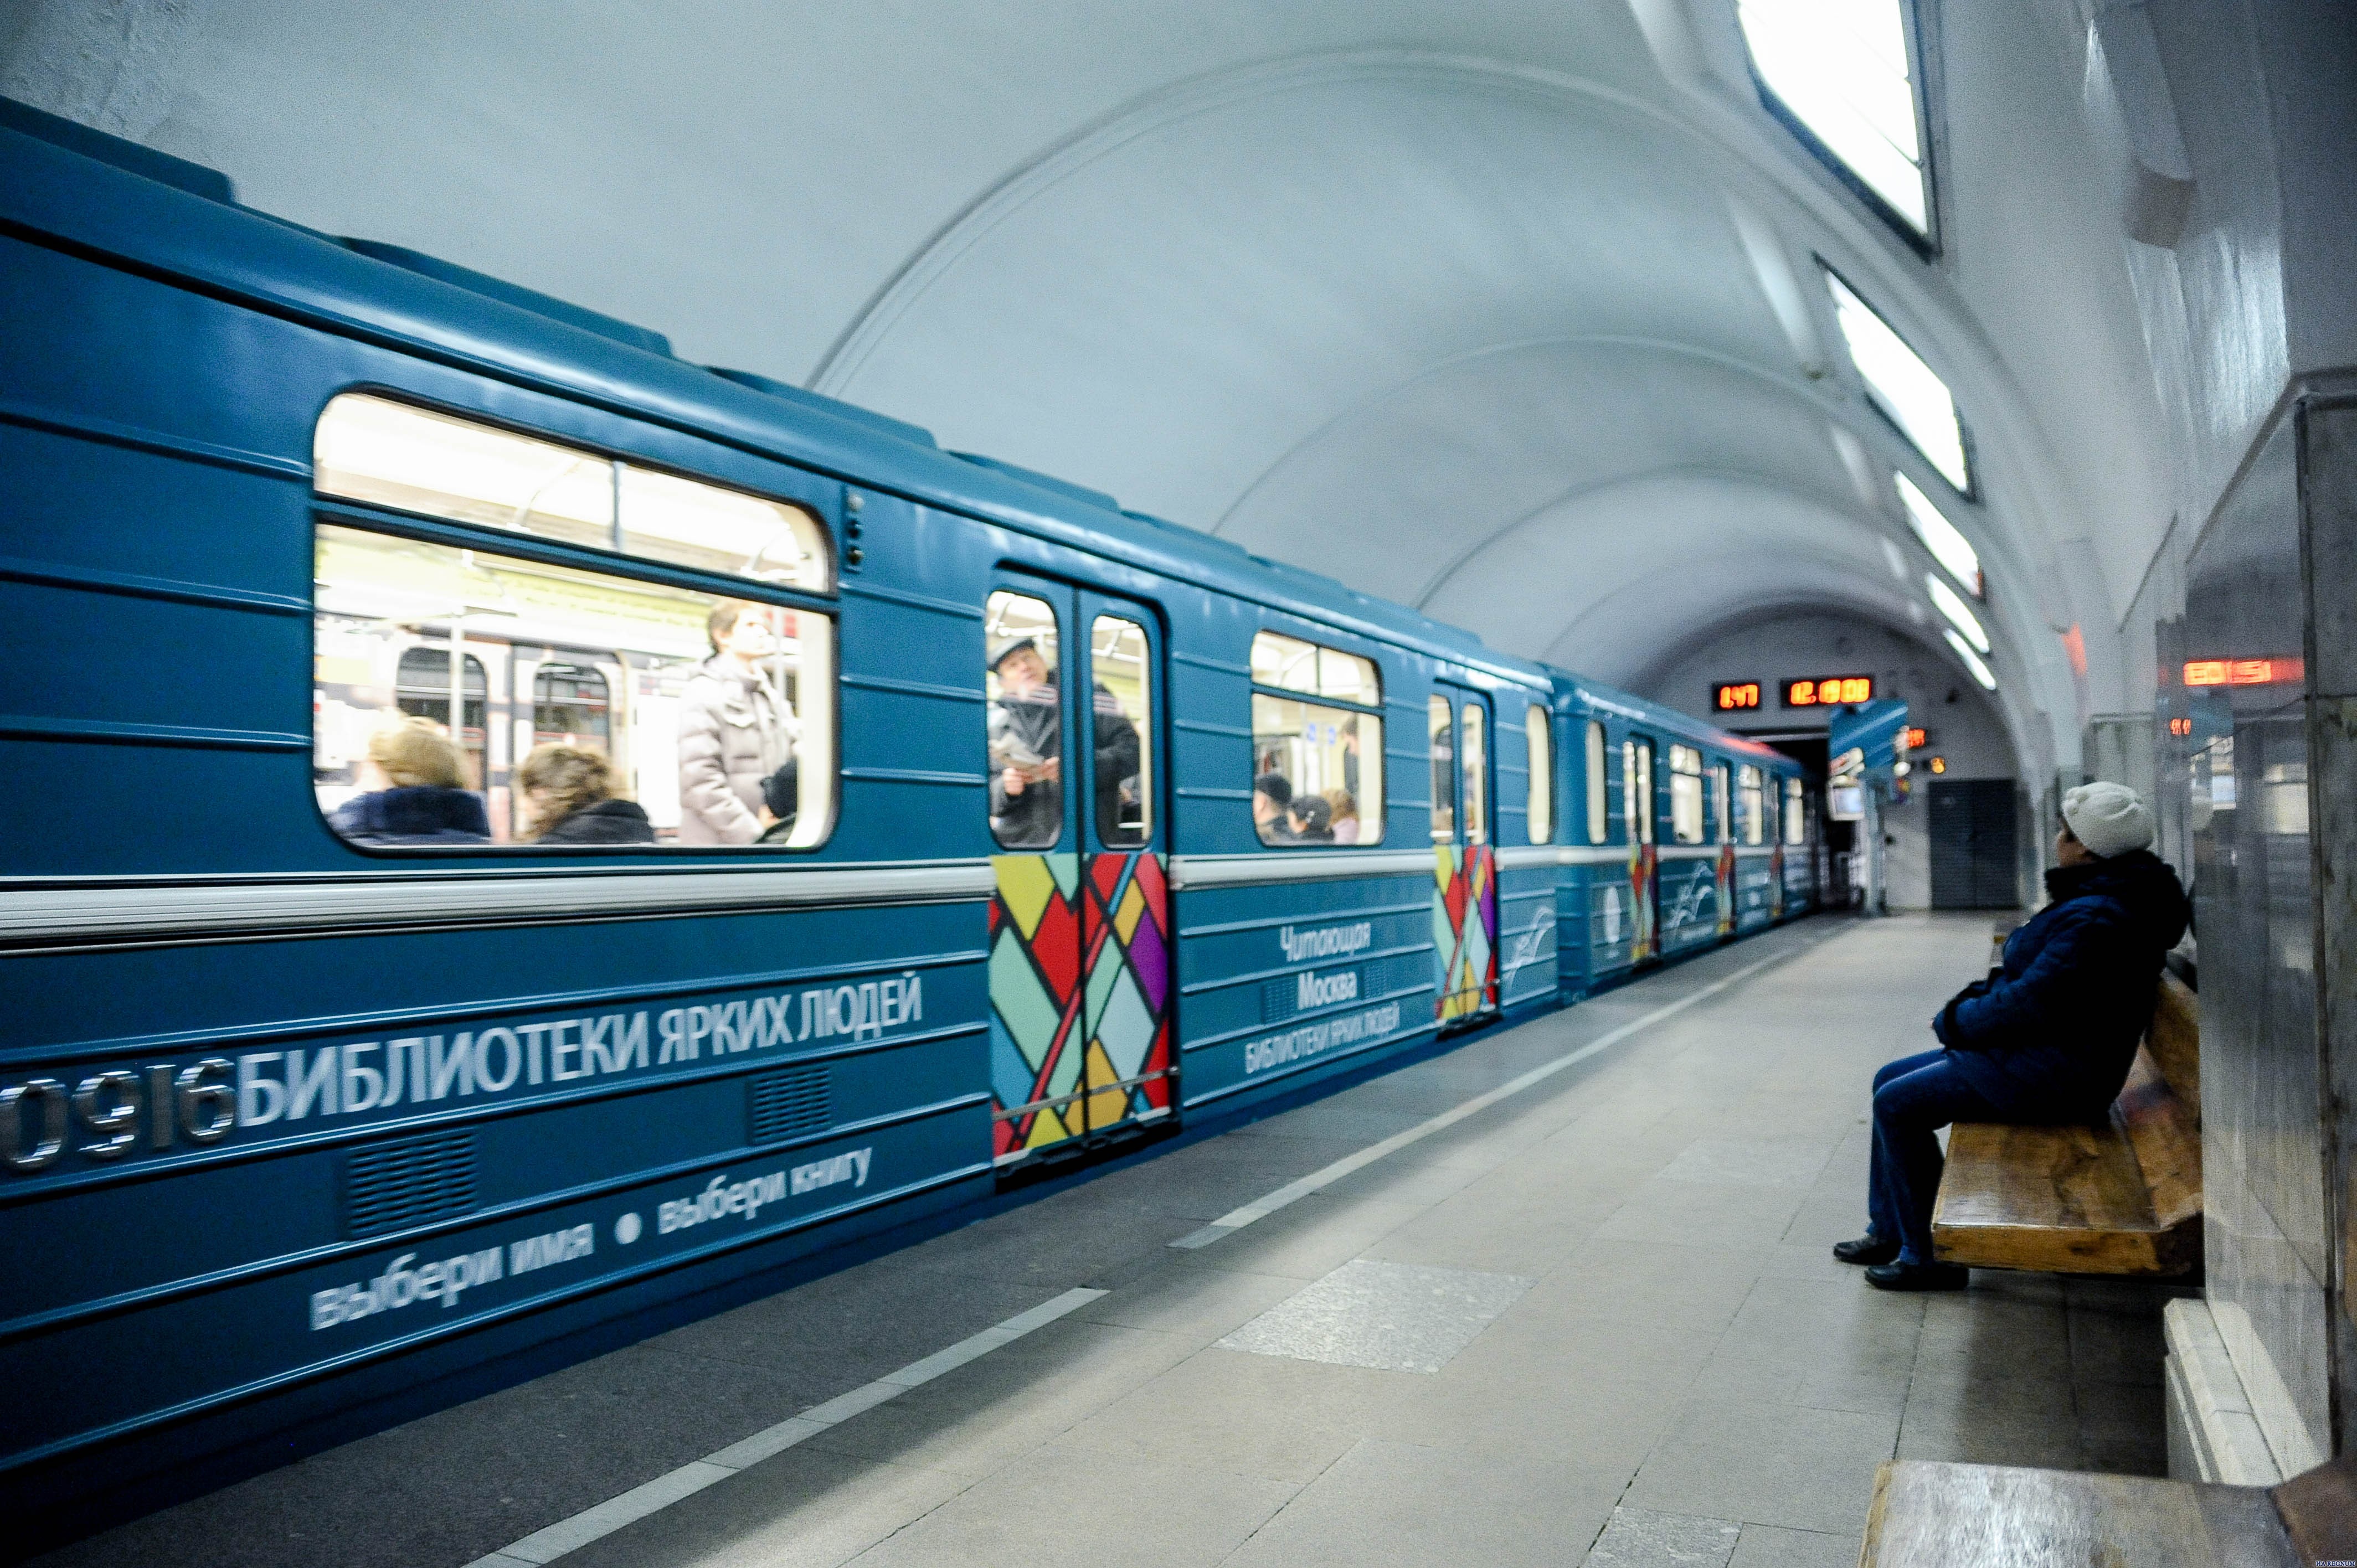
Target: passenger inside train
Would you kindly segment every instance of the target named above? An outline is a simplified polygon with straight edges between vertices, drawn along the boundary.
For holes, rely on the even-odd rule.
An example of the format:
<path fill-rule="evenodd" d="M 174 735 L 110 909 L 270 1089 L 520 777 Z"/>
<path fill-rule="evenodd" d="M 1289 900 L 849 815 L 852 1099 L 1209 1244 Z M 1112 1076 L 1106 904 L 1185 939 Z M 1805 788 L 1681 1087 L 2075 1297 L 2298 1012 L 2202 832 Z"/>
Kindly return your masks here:
<path fill-rule="evenodd" d="M 705 623 L 713 652 L 686 683 L 680 709 L 678 741 L 682 815 L 679 842 L 689 844 L 740 844 L 757 842 L 768 825 L 760 784 L 792 759 L 800 725 L 768 666 L 780 650 L 773 621 L 784 612 L 742 600 L 723 600 L 713 607 Z"/>
<path fill-rule="evenodd" d="M 1046 848 L 1056 843 L 1061 830 L 1061 740 L 1054 656 L 1053 624 L 1039 605 L 1044 628 L 1028 629 L 996 647 L 988 670 L 991 703 L 987 745 L 992 767 L 990 811 L 993 832 L 1000 844 L 1008 848 Z M 1013 595 L 994 595 L 1002 615 L 1021 613 L 1022 607 L 1039 604 Z"/>
<path fill-rule="evenodd" d="M 330 826 L 352 843 L 372 844 L 476 843 L 489 840 L 489 824 L 479 798 L 467 788 L 459 754 L 441 727 L 422 717 L 408 717 L 371 734 L 360 771 L 362 792 L 344 801 L 329 817 Z"/>
<path fill-rule="evenodd" d="M 542 844 L 620 845 L 655 843 L 655 833 L 641 805 L 617 796 L 611 765 L 602 753 L 580 746 L 547 743 L 530 753 L 517 773 L 533 842 Z M 770 779 L 764 779 L 765 803 Z"/>

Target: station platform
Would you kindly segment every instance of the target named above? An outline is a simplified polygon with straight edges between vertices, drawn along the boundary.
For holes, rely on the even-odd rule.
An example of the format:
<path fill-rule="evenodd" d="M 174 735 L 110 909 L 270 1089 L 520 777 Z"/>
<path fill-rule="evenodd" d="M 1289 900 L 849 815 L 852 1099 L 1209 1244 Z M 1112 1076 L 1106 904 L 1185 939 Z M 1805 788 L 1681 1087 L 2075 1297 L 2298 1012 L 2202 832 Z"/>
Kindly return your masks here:
<path fill-rule="evenodd" d="M 546 1377 L 340 1447 L 51 1553 L 47 1564 L 438 1565 L 683 1568 L 688 1565 L 1519 1563 L 1844 1568 L 1856 1562 L 1876 1466 L 1895 1456 L 2162 1474 L 2161 1287 L 1977 1272 L 1968 1293 L 1882 1295 L 1827 1252 L 1863 1227 L 1867 1076 L 1883 1060 L 1923 1047 L 1935 1006 L 1987 961 L 1986 917 L 1821 918 L 1770 933 L 1244 1127 L 1135 1159 L 969 1225 Z"/>

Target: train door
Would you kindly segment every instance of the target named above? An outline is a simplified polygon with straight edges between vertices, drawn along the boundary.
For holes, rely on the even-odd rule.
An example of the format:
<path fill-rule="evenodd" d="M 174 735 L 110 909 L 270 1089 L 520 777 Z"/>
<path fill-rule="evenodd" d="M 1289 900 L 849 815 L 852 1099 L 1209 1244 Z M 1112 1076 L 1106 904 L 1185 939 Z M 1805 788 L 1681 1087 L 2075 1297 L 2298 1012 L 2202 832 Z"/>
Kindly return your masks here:
<path fill-rule="evenodd" d="M 1715 822 L 1717 848 L 1716 883 L 1717 905 L 1717 934 L 1723 938 L 1733 934 L 1737 928 L 1737 913 L 1738 875 L 1731 809 L 1730 765 L 1723 760 L 1712 764 L 1709 777 L 1712 794 L 1715 798 Z"/>
<path fill-rule="evenodd" d="M 1623 815 L 1628 854 L 1629 887 L 1633 929 L 1630 962 L 1641 963 L 1659 955 L 1657 812 L 1653 786 L 1655 746 L 1651 737 L 1631 735 L 1622 745 Z"/>
<path fill-rule="evenodd" d="M 994 1159 L 1003 1165 L 1168 1115 L 1172 1105 L 1171 945 L 1167 880 L 1167 824 L 1159 796 L 1160 645 L 1157 620 L 1142 607 L 1063 584 L 1006 574 L 985 601 L 985 702 L 995 895 L 989 913 Z"/>
<path fill-rule="evenodd" d="M 1499 918 L 1490 736 L 1494 726 L 1487 695 L 1442 685 L 1427 702 L 1433 778 L 1431 828 L 1435 849 L 1434 939 L 1440 965 L 1437 1018 L 1445 1026 L 1496 1010 L 1499 1004 L 1497 939 Z"/>

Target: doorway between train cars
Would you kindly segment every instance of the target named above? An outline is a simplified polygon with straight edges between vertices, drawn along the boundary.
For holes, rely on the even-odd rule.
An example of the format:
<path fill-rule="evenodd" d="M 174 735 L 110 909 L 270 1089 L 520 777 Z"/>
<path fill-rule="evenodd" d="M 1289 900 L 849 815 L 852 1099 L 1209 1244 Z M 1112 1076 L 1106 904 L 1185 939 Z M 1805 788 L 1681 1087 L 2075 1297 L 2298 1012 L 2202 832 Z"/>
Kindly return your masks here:
<path fill-rule="evenodd" d="M 1623 813 L 1632 927 L 1630 962 L 1634 967 L 1661 957 L 1659 892 L 1658 804 L 1655 795 L 1656 743 L 1651 736 L 1632 733 L 1623 740 L 1621 749 Z"/>
<path fill-rule="evenodd" d="M 1443 1030 L 1480 1021 L 1500 1008 L 1498 940 L 1500 922 L 1493 816 L 1492 707 L 1487 693 L 1439 682 L 1426 703 L 1432 779 L 1430 830 L 1435 853 L 1434 941 L 1438 964 L 1437 1018 Z"/>
<path fill-rule="evenodd" d="M 1160 618 L 1148 606 L 1059 580 L 999 572 L 985 602 L 985 714 L 995 893 L 988 913 L 994 1162 L 1009 1168 L 1058 1150 L 1072 1152 L 1168 1117 L 1175 1101 L 1167 812 L 1162 799 L 1163 635 Z"/>

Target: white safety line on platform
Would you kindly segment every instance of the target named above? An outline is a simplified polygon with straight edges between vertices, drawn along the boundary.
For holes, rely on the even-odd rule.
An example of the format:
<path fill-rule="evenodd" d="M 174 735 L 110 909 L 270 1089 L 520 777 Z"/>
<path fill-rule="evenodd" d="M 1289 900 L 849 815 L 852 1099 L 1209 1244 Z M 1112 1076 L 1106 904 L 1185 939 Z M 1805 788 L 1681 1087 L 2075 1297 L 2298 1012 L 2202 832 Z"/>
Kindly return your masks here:
<path fill-rule="evenodd" d="M 1832 937 L 1824 937 L 1756 961 L 1681 999 L 1612 1029 L 1588 1044 L 1543 1064 L 1429 1119 L 1336 1161 L 1225 1215 L 1197 1230 L 1168 1243 L 1173 1248 L 1192 1250 L 1209 1246 L 1243 1228 L 1390 1155 L 1486 1110 L 1721 992 L 1765 968 L 1799 955 Z"/>
<path fill-rule="evenodd" d="M 648 1516 L 832 1427 L 1021 1337 L 1108 1294 L 1102 1289 L 1076 1288 L 947 1348 L 545 1528 L 475 1561 L 468 1568 L 537 1568 Z"/>

